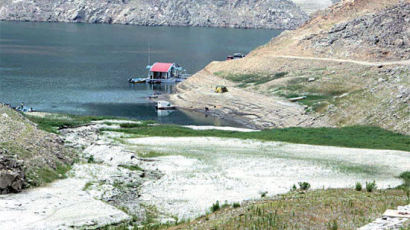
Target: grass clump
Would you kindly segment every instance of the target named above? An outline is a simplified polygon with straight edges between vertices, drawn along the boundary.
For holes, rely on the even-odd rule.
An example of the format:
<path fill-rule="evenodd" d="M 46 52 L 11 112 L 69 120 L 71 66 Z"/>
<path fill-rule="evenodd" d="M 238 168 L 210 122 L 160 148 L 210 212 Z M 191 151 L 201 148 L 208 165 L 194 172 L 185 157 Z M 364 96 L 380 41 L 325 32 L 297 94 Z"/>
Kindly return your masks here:
<path fill-rule="evenodd" d="M 241 206 L 239 202 L 234 202 L 232 206 L 234 208 L 239 208 Z"/>
<path fill-rule="evenodd" d="M 143 169 L 137 165 L 118 165 L 118 167 L 125 168 L 131 171 L 143 171 Z"/>
<path fill-rule="evenodd" d="M 217 130 L 195 130 L 175 125 L 157 125 L 155 126 L 144 126 L 133 128 L 109 129 L 102 129 L 108 131 L 114 131 L 143 136 L 189 137 L 221 137 L 247 139 L 254 139 L 268 141 L 281 141 L 293 143 L 333 146 L 361 148 L 401 150 L 410 151 L 410 138 L 409 136 L 396 133 L 376 127 L 360 126 L 354 126 L 338 128 L 307 128 L 297 127 L 278 129 L 268 129 L 257 132 L 241 132 Z"/>
<path fill-rule="evenodd" d="M 47 166 L 40 168 L 34 168 L 27 171 L 26 174 L 27 181 L 29 181 L 30 185 L 35 186 L 39 186 L 45 183 L 49 183 L 57 179 L 63 179 L 67 177 L 66 174 L 71 168 L 71 166 L 67 164 L 62 164 L 58 163 L 55 169 L 51 168 Z"/>
<path fill-rule="evenodd" d="M 37 124 L 39 128 L 45 131 L 58 134 L 58 130 L 62 128 L 71 128 L 76 127 L 87 124 L 93 121 L 108 119 L 112 119 L 112 117 L 96 116 L 84 116 L 64 114 L 50 114 L 43 117 L 32 115 L 25 114 L 24 116 L 33 122 Z"/>
<path fill-rule="evenodd" d="M 329 230 L 338 230 L 338 225 L 336 220 L 332 220 L 334 221 L 329 222 L 328 227 Z"/>
<path fill-rule="evenodd" d="M 308 182 L 300 182 L 298 183 L 300 190 L 301 190 L 305 191 L 309 189 L 311 186 Z"/>
<path fill-rule="evenodd" d="M 93 184 L 93 182 L 87 182 L 84 186 L 82 190 L 85 191 L 87 191 Z"/>
<path fill-rule="evenodd" d="M 219 210 L 220 210 L 221 207 L 220 206 L 219 201 L 216 201 L 213 205 L 212 203 L 211 209 L 210 207 L 211 212 L 215 212 Z"/>
<path fill-rule="evenodd" d="M 89 164 L 94 163 L 95 163 L 95 160 L 93 155 L 90 155 L 87 159 L 87 163 L 91 163 Z"/>
<path fill-rule="evenodd" d="M 402 173 L 399 175 L 399 179 L 400 178 L 404 180 L 404 186 L 406 187 L 410 187 L 410 171 L 406 171 Z"/>
<path fill-rule="evenodd" d="M 359 182 L 358 181 L 355 185 L 355 190 L 357 191 L 361 191 L 362 189 L 362 184 Z"/>
<path fill-rule="evenodd" d="M 139 154 L 140 157 L 145 158 L 152 158 L 165 156 L 169 155 L 169 153 L 165 153 L 154 151 L 150 151 L 147 153 L 143 153 Z"/>
<path fill-rule="evenodd" d="M 366 191 L 369 192 L 373 192 L 377 187 L 377 186 L 375 181 L 371 182 L 366 182 Z"/>

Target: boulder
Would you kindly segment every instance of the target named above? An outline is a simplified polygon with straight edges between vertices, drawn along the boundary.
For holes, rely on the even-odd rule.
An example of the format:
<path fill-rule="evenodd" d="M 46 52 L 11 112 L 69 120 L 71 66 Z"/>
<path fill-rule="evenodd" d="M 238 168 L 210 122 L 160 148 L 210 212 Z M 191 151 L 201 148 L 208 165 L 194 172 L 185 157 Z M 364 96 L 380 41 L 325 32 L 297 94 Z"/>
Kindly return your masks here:
<path fill-rule="evenodd" d="M 0 150 L 0 194 L 14 193 L 19 192 L 23 189 L 25 182 L 25 177 L 22 162 L 15 159 L 11 156 L 5 155 L 5 150 Z"/>

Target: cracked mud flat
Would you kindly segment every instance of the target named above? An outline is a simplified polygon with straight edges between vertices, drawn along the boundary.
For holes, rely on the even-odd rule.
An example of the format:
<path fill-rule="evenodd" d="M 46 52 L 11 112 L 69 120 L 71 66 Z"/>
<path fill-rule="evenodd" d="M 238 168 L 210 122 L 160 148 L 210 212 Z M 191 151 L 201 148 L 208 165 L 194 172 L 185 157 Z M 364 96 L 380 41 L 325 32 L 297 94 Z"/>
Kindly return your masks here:
<path fill-rule="evenodd" d="M 202 137 L 184 138 L 147 137 L 131 139 L 127 141 L 141 151 L 148 152 L 153 151 L 165 154 L 169 153 L 172 155 L 157 157 L 155 162 L 143 162 L 142 167 L 148 169 L 160 169 L 165 175 L 157 181 L 149 181 L 144 183 L 141 190 L 143 202 L 155 205 L 160 210 L 183 219 L 194 218 L 208 211 L 211 205 L 217 201 L 231 203 L 260 198 L 263 191 L 271 195 L 288 192 L 293 184 L 304 181 L 310 182 L 312 189 L 353 187 L 356 182 L 376 181 L 379 188 L 393 187 L 402 184 L 401 180 L 394 178 L 409 168 L 410 160 L 407 152 L 384 150 L 374 150 L 291 144 L 275 142 L 259 142 L 261 141 Z"/>

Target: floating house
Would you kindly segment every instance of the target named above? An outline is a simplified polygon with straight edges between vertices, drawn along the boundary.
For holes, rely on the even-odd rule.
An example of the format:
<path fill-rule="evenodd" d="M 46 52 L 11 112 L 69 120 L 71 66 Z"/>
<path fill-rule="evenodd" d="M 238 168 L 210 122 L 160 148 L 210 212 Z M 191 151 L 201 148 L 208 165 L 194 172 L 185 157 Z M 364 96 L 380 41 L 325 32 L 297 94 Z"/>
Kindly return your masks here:
<path fill-rule="evenodd" d="M 180 78 L 181 73 L 184 69 L 178 65 L 174 63 L 163 63 L 157 62 L 152 65 L 147 66 L 147 69 L 149 69 L 148 79 L 154 81 L 158 80 L 162 82 L 166 82 L 168 80 L 174 80 L 174 82 L 176 78 Z"/>
<path fill-rule="evenodd" d="M 190 74 L 186 74 L 186 70 L 177 64 L 173 63 L 165 63 L 157 62 L 152 65 L 149 65 L 145 67 L 149 70 L 147 78 L 132 78 L 128 79 L 129 84 L 130 83 L 149 83 L 153 84 L 160 83 L 175 83 L 180 82 L 190 77 Z"/>

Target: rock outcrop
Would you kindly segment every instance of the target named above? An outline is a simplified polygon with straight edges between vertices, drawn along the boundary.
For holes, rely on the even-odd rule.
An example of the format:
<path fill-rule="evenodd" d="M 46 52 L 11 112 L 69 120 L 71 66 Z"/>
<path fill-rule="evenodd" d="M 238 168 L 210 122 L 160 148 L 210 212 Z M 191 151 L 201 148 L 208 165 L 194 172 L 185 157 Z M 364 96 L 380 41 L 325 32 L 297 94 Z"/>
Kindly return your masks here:
<path fill-rule="evenodd" d="M 312 14 L 319 10 L 321 10 L 325 9 L 331 5 L 335 3 L 340 2 L 340 0 L 292 0 L 295 4 L 299 6 L 304 12 L 308 14 Z"/>
<path fill-rule="evenodd" d="M 339 53 L 340 56 L 353 56 L 364 55 L 377 58 L 398 60 L 405 59 L 410 59 L 410 3 L 403 3 L 390 8 L 386 9 L 371 15 L 365 15 L 346 22 L 343 22 L 332 27 L 330 30 L 318 35 L 314 35 L 305 39 L 311 41 L 311 47 L 318 56 L 321 53 Z M 359 54 L 356 51 L 361 50 Z"/>
<path fill-rule="evenodd" d="M 294 29 L 306 21 L 308 18 L 307 14 L 304 12 L 290 0 L 237 0 L 233 1 L 223 0 L 157 0 L 153 1 L 149 0 L 36 0 L 5 0 L 0 5 L 0 20 L 25 21 L 68 22 L 105 23 L 128 24 L 154 26 L 160 25 L 169 26 L 205 26 L 220 27 L 253 28 Z"/>
<path fill-rule="evenodd" d="M 0 149 L 0 194 L 4 194 L 14 192 L 20 192 L 23 188 L 25 181 L 24 169 L 21 161 L 6 156 L 6 151 Z"/>

